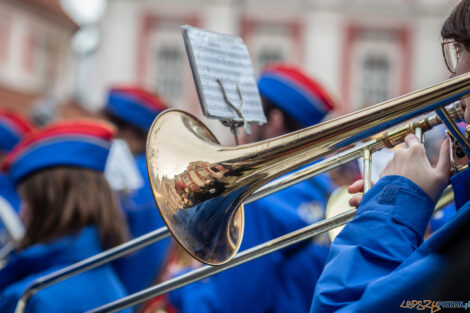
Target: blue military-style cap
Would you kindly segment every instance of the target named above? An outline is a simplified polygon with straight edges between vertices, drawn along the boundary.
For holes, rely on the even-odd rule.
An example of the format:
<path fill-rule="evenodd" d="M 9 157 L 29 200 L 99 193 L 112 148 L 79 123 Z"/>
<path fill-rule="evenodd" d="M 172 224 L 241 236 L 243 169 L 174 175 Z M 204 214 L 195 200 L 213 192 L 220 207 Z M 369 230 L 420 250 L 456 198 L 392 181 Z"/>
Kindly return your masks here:
<path fill-rule="evenodd" d="M 326 114 L 334 108 L 334 102 L 324 88 L 316 81 L 298 68 L 289 64 L 279 63 L 277 64 L 269 65 L 263 70 L 258 82 L 258 87 L 260 94 L 293 118 L 306 127 L 313 125 L 321 121 Z"/>
<path fill-rule="evenodd" d="M 112 139 L 114 137 L 115 131 L 111 125 L 105 122 L 96 120 L 69 120 L 55 123 L 31 134 L 18 144 L 8 155 L 3 165 L 3 169 L 8 172 L 15 183 L 16 183 L 26 176 L 36 171 L 47 168 L 57 166 L 71 166 L 91 169 L 103 172 L 104 170 Z"/>
<path fill-rule="evenodd" d="M 158 96 L 140 87 L 115 87 L 110 90 L 105 108 L 107 112 L 147 132 L 156 116 L 167 108 L 166 103 Z"/>
<path fill-rule="evenodd" d="M 0 110 L 0 151 L 8 152 L 12 150 L 15 145 L 26 135 L 31 132 L 34 128 L 32 124 L 22 116 L 18 114 L 2 110 Z"/>

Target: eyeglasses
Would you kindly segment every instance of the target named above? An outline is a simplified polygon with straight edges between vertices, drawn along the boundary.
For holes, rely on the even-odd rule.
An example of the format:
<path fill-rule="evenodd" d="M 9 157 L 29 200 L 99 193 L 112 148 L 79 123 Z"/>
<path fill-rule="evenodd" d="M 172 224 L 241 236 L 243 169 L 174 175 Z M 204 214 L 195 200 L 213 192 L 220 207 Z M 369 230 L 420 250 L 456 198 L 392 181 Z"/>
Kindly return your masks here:
<path fill-rule="evenodd" d="M 441 42 L 442 50 L 443 55 L 445 63 L 449 71 L 455 75 L 456 71 L 460 57 L 461 57 L 462 48 L 460 44 L 458 43 L 453 39 L 446 39 Z"/>

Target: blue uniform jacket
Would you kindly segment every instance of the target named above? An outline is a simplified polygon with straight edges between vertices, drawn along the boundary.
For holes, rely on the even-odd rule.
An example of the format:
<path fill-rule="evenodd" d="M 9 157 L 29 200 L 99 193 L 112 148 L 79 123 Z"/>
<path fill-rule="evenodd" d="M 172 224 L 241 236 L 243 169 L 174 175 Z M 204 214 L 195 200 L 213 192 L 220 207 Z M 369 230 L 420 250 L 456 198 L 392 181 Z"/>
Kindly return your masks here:
<path fill-rule="evenodd" d="M 165 260 L 168 247 L 170 242 L 168 238 L 146 247 L 129 256 L 116 261 L 114 264 L 116 271 L 123 282 L 128 292 L 133 293 L 141 290 L 147 287 L 155 281 Z M 145 154 L 136 156 L 136 163 L 143 180 L 144 184 L 141 188 L 128 195 L 121 197 L 121 201 L 129 226 L 131 234 L 133 238 L 140 236 L 159 228 L 165 226 L 156 205 L 152 194 L 148 177 Z"/>
<path fill-rule="evenodd" d="M 329 241 L 317 240 L 316 245 L 309 242 L 285 249 L 265 256 L 232 269 L 225 271 L 203 281 L 192 284 L 174 291 L 170 293 L 170 301 L 183 313 L 248 312 L 252 313 L 263 312 L 308 312 L 313 292 L 313 287 L 322 270 L 327 254 Z M 318 220 L 323 219 L 326 202 L 332 187 L 329 179 L 324 176 L 320 176 L 301 183 L 245 206 L 245 223 L 243 240 L 240 251 L 246 249 L 298 229 Z"/>
<path fill-rule="evenodd" d="M 68 236 L 48 244 L 40 244 L 32 246 L 10 257 L 8 264 L 0 272 L 0 312 L 5 313 L 13 312 L 22 293 L 33 280 L 101 252 L 97 230 L 92 227 L 87 227 L 76 236 Z M 105 265 L 65 280 L 40 291 L 31 298 L 26 308 L 26 313 L 54 313 L 83 312 L 117 299 L 126 295 L 125 289 L 110 265 Z"/>
<path fill-rule="evenodd" d="M 353 221 L 348 224 L 331 245 L 327 264 L 316 287 L 311 312 L 398 312 L 406 301 L 429 299 L 429 292 L 433 279 L 449 266 L 448 258 L 440 250 L 442 245 L 449 242 L 451 237 L 470 219 L 470 203 L 466 199 L 470 189 L 468 184 L 464 184 L 462 179 L 453 181 L 457 207 L 460 201 L 461 207 L 450 221 L 423 243 L 423 235 L 435 204 L 420 188 L 408 179 L 398 176 L 386 176 L 366 193 Z M 468 170 L 462 174 L 468 176 Z M 452 299 L 433 299 L 437 300 L 454 300 Z M 465 180 L 470 184 L 470 179 Z"/>

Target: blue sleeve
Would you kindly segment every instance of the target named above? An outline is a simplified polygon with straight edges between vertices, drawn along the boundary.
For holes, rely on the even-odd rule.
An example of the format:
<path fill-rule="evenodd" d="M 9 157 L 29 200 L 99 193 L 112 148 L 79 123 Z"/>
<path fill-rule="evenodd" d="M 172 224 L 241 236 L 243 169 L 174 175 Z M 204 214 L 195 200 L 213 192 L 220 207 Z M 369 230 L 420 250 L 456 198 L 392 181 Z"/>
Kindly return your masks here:
<path fill-rule="evenodd" d="M 398 176 L 386 176 L 365 194 L 354 218 L 337 237 L 331 245 L 327 263 L 316 287 L 311 312 L 358 312 L 370 299 L 362 295 L 369 284 L 389 274 L 414 252 L 421 242 L 434 207 L 434 203 L 418 186 L 408 179 Z M 381 290 L 383 297 L 387 297 L 387 290 Z"/>

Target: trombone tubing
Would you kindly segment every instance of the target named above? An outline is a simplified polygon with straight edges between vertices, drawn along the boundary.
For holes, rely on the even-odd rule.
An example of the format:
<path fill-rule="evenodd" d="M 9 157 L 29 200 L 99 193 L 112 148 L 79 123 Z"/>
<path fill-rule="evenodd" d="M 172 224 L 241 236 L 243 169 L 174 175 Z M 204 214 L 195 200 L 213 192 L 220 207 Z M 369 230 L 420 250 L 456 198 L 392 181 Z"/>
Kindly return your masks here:
<path fill-rule="evenodd" d="M 71 265 L 60 270 L 39 278 L 32 282 L 23 293 L 15 309 L 15 313 L 23 313 L 30 298 L 39 291 L 54 284 L 71 277 L 100 266 L 166 238 L 171 235 L 167 227 L 162 227 L 125 243 Z M 361 156 L 362 146 L 345 151 L 340 158 L 340 155 L 334 156 L 311 165 L 293 174 L 287 175 L 261 188 L 250 196 L 245 202 L 245 204 L 250 203 L 288 187 L 300 181 L 326 172 L 341 164 L 355 159 Z"/>
<path fill-rule="evenodd" d="M 216 266 L 207 265 L 138 292 L 92 310 L 85 313 L 95 313 L 116 312 L 143 302 L 158 296 L 164 294 L 214 275 L 225 270 L 232 268 L 297 243 L 310 239 L 315 236 L 345 224 L 352 220 L 356 212 L 355 207 L 335 216 L 305 227 L 251 248 L 241 252 L 228 262 L 222 265 Z M 436 205 L 435 211 L 442 209 L 453 201 L 453 194 L 451 188 L 447 188 L 443 193 L 442 199 Z"/>
<path fill-rule="evenodd" d="M 51 285 L 86 271 L 97 267 L 114 260 L 139 249 L 149 245 L 170 236 L 170 233 L 166 227 L 162 227 L 125 243 L 95 255 L 57 271 L 37 279 L 30 284 L 23 293 L 15 309 L 15 313 L 21 313 L 25 311 L 27 303 L 31 297 L 39 291 Z"/>
<path fill-rule="evenodd" d="M 345 212 L 277 238 L 244 251 L 238 254 L 229 262 L 219 266 L 211 266 L 207 265 L 167 281 L 102 306 L 86 313 L 115 312 L 140 303 L 150 299 L 211 276 L 223 271 L 237 266 L 281 249 L 288 246 L 311 238 L 319 234 L 343 225 L 353 219 L 356 209 L 351 209 Z M 455 199 L 452 189 L 449 185 L 443 192 L 439 200 L 436 205 L 434 212 L 438 211 L 451 203 Z M 315 169 L 312 168 L 319 164 L 315 164 L 302 170 L 308 176 L 314 176 Z M 326 166 L 318 168 L 317 171 L 321 171 L 325 170 L 330 166 L 331 162 L 327 162 Z M 349 157 L 353 156 L 357 149 L 350 149 Z M 297 175 L 290 175 L 289 179 L 298 178 Z M 256 201 L 257 199 L 251 200 Z"/>
<path fill-rule="evenodd" d="M 150 182 L 157 205 L 164 220 L 172 233 L 186 251 L 201 262 L 215 265 L 227 262 L 237 251 L 241 243 L 243 228 L 243 215 L 239 210 L 246 199 L 256 190 L 271 181 L 301 167 L 349 147 L 353 144 L 417 116 L 437 109 L 460 99 L 470 93 L 470 72 L 435 85 L 301 130 L 259 142 L 233 147 L 220 145 L 207 127 L 200 121 L 189 113 L 176 110 L 167 111 L 158 116 L 150 129 L 147 144 L 147 162 Z M 201 179 L 198 171 L 207 167 L 216 168 L 215 173 L 211 170 Z M 195 153 L 187 154 L 188 147 L 192 147 Z M 174 142 L 168 139 L 173 136 L 180 139 Z M 189 187 L 184 181 L 186 176 L 189 180 Z M 171 164 L 170 160 L 174 160 L 177 164 Z"/>
<path fill-rule="evenodd" d="M 391 148 L 404 142 L 406 135 L 413 133 L 417 130 L 421 132 L 427 131 L 438 125 L 443 124 L 442 119 L 438 118 L 438 113 L 433 113 L 425 118 L 407 123 L 380 134 L 380 136 L 365 142 L 355 147 L 350 148 L 292 173 L 283 176 L 261 187 L 248 197 L 245 203 L 249 203 L 286 188 L 298 183 L 302 181 L 331 170 L 336 167 L 365 156 L 364 155 L 365 150 L 370 154 L 386 147 Z M 463 112 L 460 105 L 456 105 L 452 104 L 445 108 L 440 109 L 447 115 L 447 119 L 459 121 L 463 120 Z"/>
<path fill-rule="evenodd" d="M 351 209 L 336 216 L 305 227 L 251 248 L 239 253 L 233 258 L 223 265 L 217 266 L 206 265 L 202 267 L 154 286 L 128 296 L 87 312 L 92 313 L 115 312 L 143 302 L 152 298 L 169 292 L 186 285 L 203 279 L 223 271 L 245 263 L 257 258 L 311 238 L 317 235 L 337 227 L 345 224 L 353 219 L 356 209 Z"/>
<path fill-rule="evenodd" d="M 76 263 L 54 273 L 39 278 L 31 283 L 23 293 L 15 309 L 15 313 L 24 313 L 26 305 L 31 297 L 40 290 L 70 277 L 112 261 L 125 255 L 170 236 L 170 232 L 166 226 L 156 230 L 134 239 L 128 242 Z M 351 148 L 340 153 L 320 161 L 296 172 L 284 176 L 260 188 L 245 200 L 245 204 L 253 202 L 261 198 L 291 186 L 301 181 L 326 172 L 338 166 L 361 157 L 363 150 L 367 149 L 373 152 L 381 149 L 388 145 L 384 142 L 389 139 L 388 132 L 379 139 L 371 140 L 359 146 Z M 398 129 L 397 133 L 407 133 L 411 128 L 406 126 Z M 445 104 L 450 103 L 452 98 L 441 100 Z M 465 81 L 470 80 L 470 74 L 464 75 Z"/>

